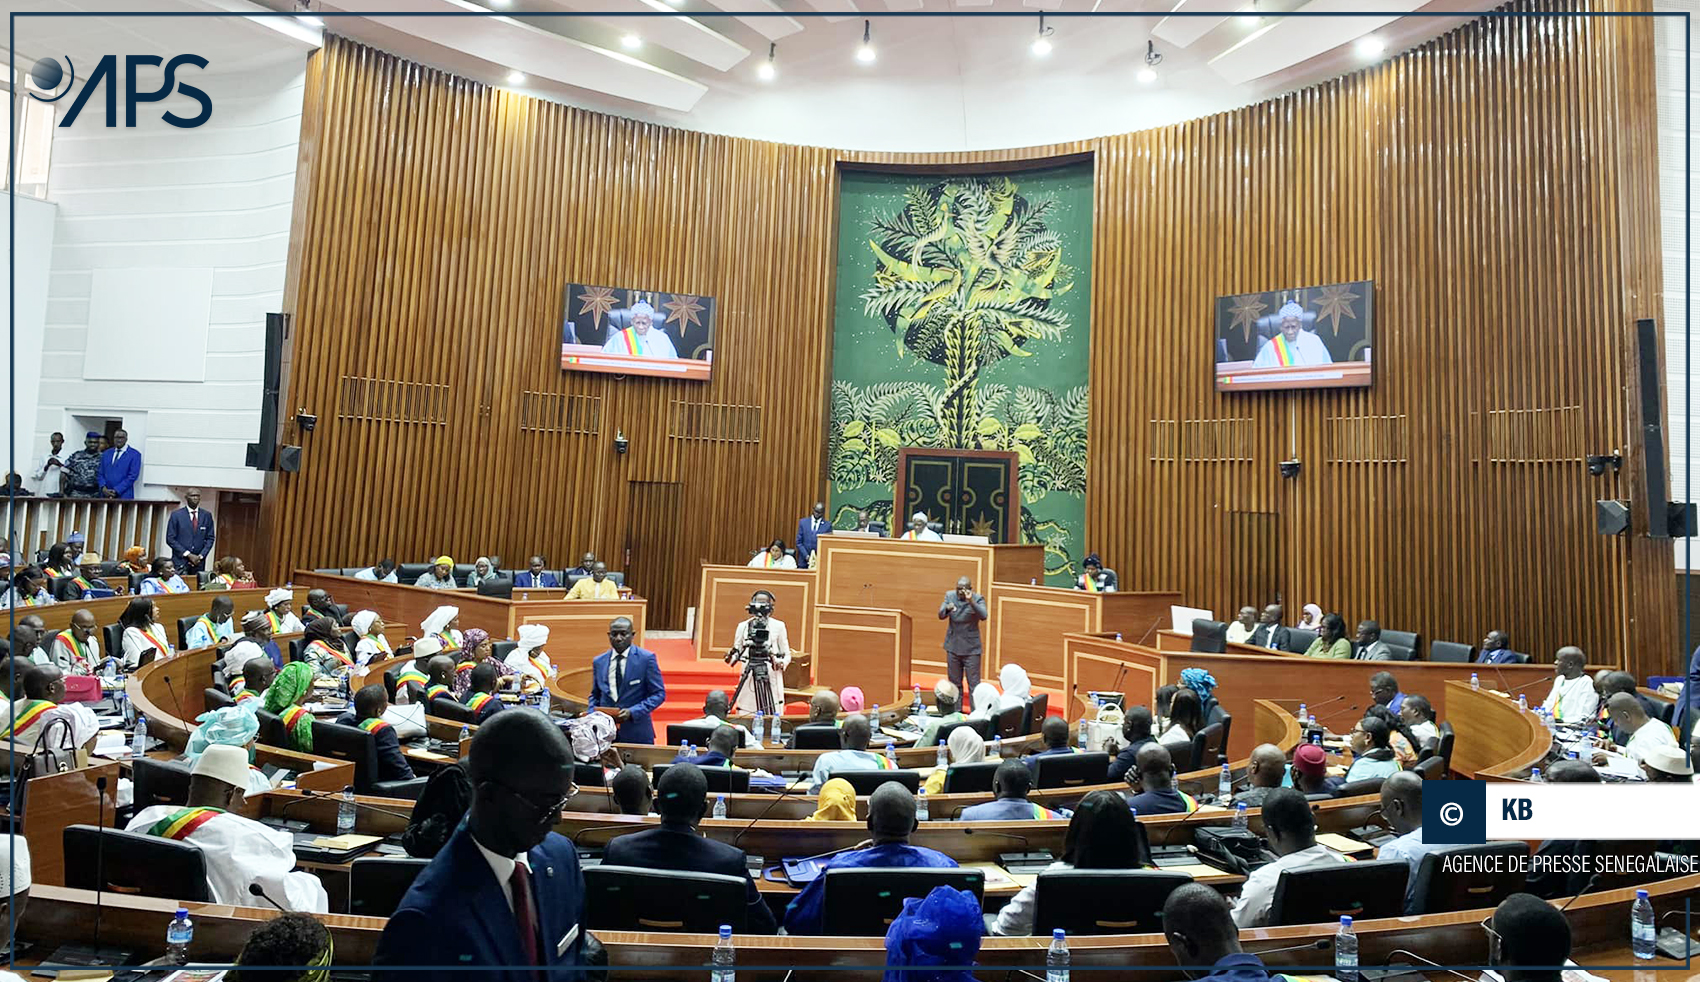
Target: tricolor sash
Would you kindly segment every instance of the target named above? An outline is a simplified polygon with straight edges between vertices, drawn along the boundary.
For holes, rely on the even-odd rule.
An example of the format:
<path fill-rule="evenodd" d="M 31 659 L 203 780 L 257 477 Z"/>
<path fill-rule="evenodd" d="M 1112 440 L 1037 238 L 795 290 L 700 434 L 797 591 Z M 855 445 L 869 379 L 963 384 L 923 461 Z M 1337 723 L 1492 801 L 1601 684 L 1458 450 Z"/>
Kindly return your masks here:
<path fill-rule="evenodd" d="M 293 731 L 301 720 L 308 715 L 308 710 L 301 706 L 293 706 L 285 709 L 281 716 L 286 729 Z"/>
<path fill-rule="evenodd" d="M 79 574 L 73 578 L 73 582 L 81 588 L 85 592 L 93 588 L 91 582 L 86 578 Z"/>
<path fill-rule="evenodd" d="M 217 815 L 224 814 L 222 809 L 206 807 L 194 807 L 180 810 L 160 820 L 148 829 L 147 834 L 181 841 L 186 840 L 200 827 Z"/>
<path fill-rule="evenodd" d="M 75 655 L 80 662 L 86 665 L 90 660 L 90 654 L 83 644 L 77 641 L 72 631 L 68 629 L 60 632 L 55 638 L 65 644 Z"/>
<path fill-rule="evenodd" d="M 271 630 L 274 634 L 280 633 L 282 629 L 283 621 L 273 610 L 267 609 L 266 614 Z"/>
<path fill-rule="evenodd" d="M 1279 365 L 1283 367 L 1290 367 L 1297 363 L 1295 354 L 1284 334 L 1277 332 L 1271 340 Z"/>
<path fill-rule="evenodd" d="M 0 733 L 0 737 L 11 736 L 27 729 L 41 718 L 44 713 L 56 707 L 56 703 L 46 700 L 25 700 L 21 711 L 15 712 L 11 721 Z"/>
<path fill-rule="evenodd" d="M 410 662 L 408 667 L 403 670 L 397 677 L 397 687 L 412 684 L 427 685 L 428 677 L 416 668 L 414 664 Z"/>
<path fill-rule="evenodd" d="M 535 656 L 528 655 L 528 660 L 533 667 L 537 670 L 541 678 L 545 680 L 553 675 L 552 667 Z"/>
<path fill-rule="evenodd" d="M 358 723 L 359 728 L 369 733 L 376 733 L 384 729 L 388 729 L 391 725 L 379 718 L 370 718 L 362 720 Z"/>
<path fill-rule="evenodd" d="M 199 626 L 203 626 L 207 631 L 210 642 L 215 644 L 219 641 L 221 636 L 217 624 L 210 619 L 210 615 L 203 615 L 195 622 Z"/>
<path fill-rule="evenodd" d="M 162 625 L 154 624 L 145 629 L 139 629 L 144 636 L 158 651 L 160 656 L 165 656 L 169 654 L 171 650 L 170 646 L 160 637 L 154 632 L 154 628 L 160 628 Z"/>
<path fill-rule="evenodd" d="M 1057 813 L 1038 804 L 1030 802 L 1033 810 L 1033 819 L 1040 820 L 1054 819 L 1059 817 Z"/>
<path fill-rule="evenodd" d="M 775 564 L 771 551 L 764 551 L 764 566 L 767 568 L 772 568 Z"/>
<path fill-rule="evenodd" d="M 236 582 L 236 578 L 231 574 L 218 574 L 213 578 L 225 584 L 226 588 L 233 588 Z"/>
<path fill-rule="evenodd" d="M 259 695 L 253 692 L 244 689 L 234 694 L 234 703 L 239 705 L 249 700 L 260 699 Z"/>
<path fill-rule="evenodd" d="M 636 340 L 635 329 L 633 328 L 622 329 L 619 335 L 626 348 L 628 354 L 637 355 L 641 353 L 639 344 Z"/>
<path fill-rule="evenodd" d="M 458 662 L 455 667 L 455 671 L 458 673 L 462 671 L 468 671 L 475 667 L 475 663 L 471 661 L 466 661 L 462 662 Z"/>
<path fill-rule="evenodd" d="M 391 650 L 386 637 L 381 633 L 372 633 L 364 636 L 364 640 L 371 640 L 378 650 L 386 654 L 390 654 Z"/>
<path fill-rule="evenodd" d="M 308 647 L 307 652 L 332 657 L 347 667 L 353 667 L 354 661 L 344 652 L 321 639 L 315 639 Z"/>
<path fill-rule="evenodd" d="M 1184 792 L 1179 792 L 1180 796 L 1186 804 L 1185 814 L 1191 814 L 1197 811 L 1199 804 L 1195 798 Z"/>
<path fill-rule="evenodd" d="M 449 685 L 441 684 L 436 684 L 427 686 L 425 694 L 427 702 L 441 695 L 445 695 L 450 693 Z"/>
<path fill-rule="evenodd" d="M 433 635 L 443 642 L 443 652 L 456 651 L 460 650 L 462 646 L 461 642 L 455 639 L 451 631 L 446 630 Z"/>
<path fill-rule="evenodd" d="M 1085 591 L 1091 593 L 1099 592 L 1098 586 L 1096 580 L 1092 575 L 1083 573 L 1080 578 L 1081 588 Z"/>
<path fill-rule="evenodd" d="M 467 702 L 467 706 L 475 715 L 481 711 L 490 701 L 492 697 L 489 693 L 480 692 L 473 695 Z"/>

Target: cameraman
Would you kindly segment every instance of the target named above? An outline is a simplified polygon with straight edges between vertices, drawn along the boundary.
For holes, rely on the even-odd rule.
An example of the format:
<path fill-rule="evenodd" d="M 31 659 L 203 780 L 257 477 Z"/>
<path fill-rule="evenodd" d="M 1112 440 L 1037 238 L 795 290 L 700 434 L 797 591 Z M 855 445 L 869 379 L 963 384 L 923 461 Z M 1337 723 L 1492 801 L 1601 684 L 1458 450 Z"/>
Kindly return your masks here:
<path fill-rule="evenodd" d="M 758 590 L 752 596 L 747 610 L 753 615 L 737 626 L 733 645 L 726 657 L 727 664 L 737 665 L 745 662 L 760 650 L 759 639 L 761 629 L 766 629 L 767 684 L 771 693 L 773 710 L 777 713 L 784 711 L 782 672 L 790 663 L 791 654 L 785 622 L 771 616 L 774 606 L 774 596 L 766 590 Z M 758 706 L 754 688 L 759 682 L 759 669 L 751 667 L 752 677 L 739 691 L 734 710 L 741 714 L 754 713 Z"/>

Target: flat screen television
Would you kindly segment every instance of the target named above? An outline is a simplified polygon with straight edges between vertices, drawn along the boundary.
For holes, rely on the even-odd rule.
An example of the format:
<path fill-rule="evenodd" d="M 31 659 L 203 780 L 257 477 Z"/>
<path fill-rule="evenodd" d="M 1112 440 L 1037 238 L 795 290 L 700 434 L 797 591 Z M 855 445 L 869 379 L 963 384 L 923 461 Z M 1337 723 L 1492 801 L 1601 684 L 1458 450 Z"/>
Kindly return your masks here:
<path fill-rule="evenodd" d="M 625 288 L 568 284 L 565 290 L 561 342 L 561 365 L 564 370 L 702 380 L 710 378 L 713 350 L 716 304 L 714 297 Z"/>
<path fill-rule="evenodd" d="M 1249 391 L 1371 386 L 1373 379 L 1373 281 L 1351 282 L 1218 297 L 1215 310 L 1215 388 L 1219 391 Z"/>

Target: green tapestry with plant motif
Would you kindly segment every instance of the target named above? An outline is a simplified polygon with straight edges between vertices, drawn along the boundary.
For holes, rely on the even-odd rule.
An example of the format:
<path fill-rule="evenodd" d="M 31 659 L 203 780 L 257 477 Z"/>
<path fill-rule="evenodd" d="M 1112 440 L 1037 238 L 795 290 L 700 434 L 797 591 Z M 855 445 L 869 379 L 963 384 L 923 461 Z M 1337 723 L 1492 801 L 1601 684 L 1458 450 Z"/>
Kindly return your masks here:
<path fill-rule="evenodd" d="M 1053 585 L 1070 583 L 1083 557 L 1087 448 L 1092 171 L 1089 163 L 1038 171 L 953 177 L 846 172 L 842 174 L 829 438 L 831 516 L 838 528 L 851 528 L 859 508 L 900 532 L 907 516 L 892 516 L 898 447 L 999 449 L 1018 453 L 1022 540 L 1046 544 L 1046 572 Z"/>

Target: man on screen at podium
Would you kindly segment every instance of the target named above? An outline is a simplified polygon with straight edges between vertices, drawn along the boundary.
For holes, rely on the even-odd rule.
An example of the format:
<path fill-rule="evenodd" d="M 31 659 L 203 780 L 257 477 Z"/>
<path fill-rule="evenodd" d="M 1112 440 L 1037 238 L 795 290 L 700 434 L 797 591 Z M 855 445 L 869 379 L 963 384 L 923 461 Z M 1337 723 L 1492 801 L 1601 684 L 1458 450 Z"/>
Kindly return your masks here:
<path fill-rule="evenodd" d="M 611 334 L 602 348 L 603 353 L 633 355 L 640 357 L 674 359 L 679 357 L 673 344 L 664 331 L 652 328 L 654 310 L 648 302 L 639 301 L 630 307 L 631 326 Z"/>
<path fill-rule="evenodd" d="M 928 516 L 923 512 L 917 512 L 912 517 L 910 530 L 899 537 L 904 540 L 942 542 L 942 537 L 928 527 Z"/>
<path fill-rule="evenodd" d="M 1314 332 L 1303 329 L 1303 309 L 1297 302 L 1288 301 L 1278 312 L 1278 332 L 1262 344 L 1254 361 L 1254 367 L 1283 367 L 1332 364 L 1333 360 L 1327 348 Z"/>

